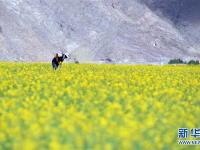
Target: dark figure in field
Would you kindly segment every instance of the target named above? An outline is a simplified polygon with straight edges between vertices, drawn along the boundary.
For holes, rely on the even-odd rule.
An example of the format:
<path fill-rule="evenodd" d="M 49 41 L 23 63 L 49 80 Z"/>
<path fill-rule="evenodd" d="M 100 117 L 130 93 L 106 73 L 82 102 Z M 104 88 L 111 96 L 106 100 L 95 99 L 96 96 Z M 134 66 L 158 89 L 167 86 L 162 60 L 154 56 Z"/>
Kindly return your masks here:
<path fill-rule="evenodd" d="M 53 70 L 56 70 L 58 67 L 59 65 L 61 67 L 64 60 L 68 58 L 65 54 L 62 54 L 62 55 L 60 58 L 57 53 L 56 56 L 53 58 L 52 63 Z"/>

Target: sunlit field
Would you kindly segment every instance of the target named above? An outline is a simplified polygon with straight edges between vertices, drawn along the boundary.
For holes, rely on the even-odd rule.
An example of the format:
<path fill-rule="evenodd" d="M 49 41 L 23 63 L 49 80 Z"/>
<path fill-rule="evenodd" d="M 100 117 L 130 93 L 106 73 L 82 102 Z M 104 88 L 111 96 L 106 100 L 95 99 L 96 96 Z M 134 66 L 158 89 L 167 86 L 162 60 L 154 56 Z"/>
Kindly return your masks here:
<path fill-rule="evenodd" d="M 68 64 L 63 65 L 61 70 L 53 71 L 50 64 L 6 63 L 0 63 L 0 150 L 40 150 L 52 149 L 65 150 L 69 149 L 104 150 L 153 149 L 199 149 L 199 146 L 182 146 L 177 143 L 178 137 L 178 128 L 200 128 L 200 67 L 196 66 L 146 66 L 112 65 Z"/>

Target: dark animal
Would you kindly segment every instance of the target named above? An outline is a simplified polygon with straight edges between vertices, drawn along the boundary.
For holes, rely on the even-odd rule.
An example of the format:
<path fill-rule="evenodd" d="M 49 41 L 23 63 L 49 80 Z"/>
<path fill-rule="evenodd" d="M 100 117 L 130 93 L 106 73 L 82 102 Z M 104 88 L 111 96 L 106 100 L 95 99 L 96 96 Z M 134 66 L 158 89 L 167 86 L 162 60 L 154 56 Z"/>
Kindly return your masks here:
<path fill-rule="evenodd" d="M 63 53 L 61 57 L 58 56 L 58 54 L 55 54 L 57 55 L 53 58 L 52 63 L 53 70 L 55 70 L 60 66 L 61 67 L 64 60 L 68 58 L 68 56 L 64 54 Z"/>

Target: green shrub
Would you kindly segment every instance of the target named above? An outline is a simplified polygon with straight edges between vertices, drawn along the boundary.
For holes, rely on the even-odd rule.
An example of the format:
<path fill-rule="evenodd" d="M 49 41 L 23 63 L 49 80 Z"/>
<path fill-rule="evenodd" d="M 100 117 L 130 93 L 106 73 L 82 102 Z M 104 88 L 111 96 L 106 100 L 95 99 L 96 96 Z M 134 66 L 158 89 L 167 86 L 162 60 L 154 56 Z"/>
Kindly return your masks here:
<path fill-rule="evenodd" d="M 199 60 L 190 60 L 188 63 L 188 65 L 199 65 L 199 63 L 200 65 Z"/>
<path fill-rule="evenodd" d="M 172 59 L 167 63 L 170 64 L 185 64 L 185 62 L 183 60 L 179 59 Z"/>

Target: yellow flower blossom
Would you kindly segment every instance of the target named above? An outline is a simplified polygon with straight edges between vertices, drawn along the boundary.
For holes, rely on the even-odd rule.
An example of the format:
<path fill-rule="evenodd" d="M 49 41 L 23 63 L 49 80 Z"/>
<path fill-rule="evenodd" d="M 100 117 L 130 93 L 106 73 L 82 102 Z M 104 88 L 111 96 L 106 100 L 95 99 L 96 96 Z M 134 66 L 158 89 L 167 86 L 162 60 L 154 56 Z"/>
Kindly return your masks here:
<path fill-rule="evenodd" d="M 195 147 L 182 147 L 177 144 L 177 130 L 182 127 L 191 128 L 199 128 L 200 100 L 200 66 L 151 66 L 119 65 L 103 65 L 83 64 L 79 65 L 73 64 L 63 64 L 62 69 L 53 72 L 50 64 L 44 63 L 0 63 L 0 149 L 32 150 L 43 149 L 61 150 L 76 149 L 91 149 L 97 150 L 106 149 L 106 150 L 125 149 L 195 149 Z"/>

